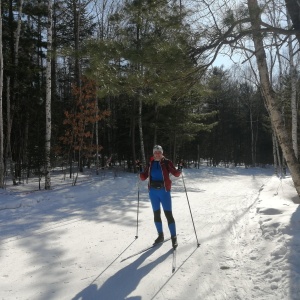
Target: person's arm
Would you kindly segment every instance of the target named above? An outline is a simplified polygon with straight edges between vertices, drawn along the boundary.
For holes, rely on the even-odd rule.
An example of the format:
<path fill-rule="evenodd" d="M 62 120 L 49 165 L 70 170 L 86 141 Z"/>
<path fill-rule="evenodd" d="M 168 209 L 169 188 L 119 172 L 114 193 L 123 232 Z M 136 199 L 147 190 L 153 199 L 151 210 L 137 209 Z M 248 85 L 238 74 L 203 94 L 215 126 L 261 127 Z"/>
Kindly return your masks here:
<path fill-rule="evenodd" d="M 168 167 L 169 169 L 169 171 L 173 176 L 178 177 L 181 175 L 181 169 L 176 169 L 173 163 L 171 162 L 173 161 L 169 161 Z"/>
<path fill-rule="evenodd" d="M 143 171 L 141 171 L 139 175 L 141 180 L 143 181 L 147 179 L 149 175 L 149 164 L 148 164 Z"/>

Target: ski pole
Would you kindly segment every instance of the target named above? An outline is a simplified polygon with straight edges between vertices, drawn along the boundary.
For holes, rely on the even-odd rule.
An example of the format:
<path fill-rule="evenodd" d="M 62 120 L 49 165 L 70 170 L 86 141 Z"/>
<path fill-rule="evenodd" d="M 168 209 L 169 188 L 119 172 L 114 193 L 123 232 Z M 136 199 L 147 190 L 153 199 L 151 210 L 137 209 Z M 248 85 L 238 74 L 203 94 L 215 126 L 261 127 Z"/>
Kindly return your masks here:
<path fill-rule="evenodd" d="M 136 235 L 135 237 L 137 240 L 138 236 L 138 226 L 139 214 L 139 210 L 140 194 L 140 174 L 142 171 L 142 165 L 138 164 L 139 171 L 138 174 L 138 195 L 137 210 L 137 220 L 136 231 Z"/>
<path fill-rule="evenodd" d="M 137 209 L 137 214 L 136 229 L 136 235 L 135 237 L 137 240 L 138 236 L 138 227 L 139 211 L 139 202 L 140 202 L 139 200 L 140 196 L 139 198 L 140 190 L 140 180 L 138 176 L 138 194 Z M 139 174 L 138 175 L 139 177 Z"/>
<path fill-rule="evenodd" d="M 196 238 L 197 242 L 197 247 L 201 246 L 200 245 L 200 243 L 199 243 L 197 235 L 195 226 L 193 218 L 191 209 L 188 197 L 187 191 L 184 180 L 183 172 L 181 173 L 184 187 L 185 191 L 188 204 L 191 217 L 193 225 Z"/>

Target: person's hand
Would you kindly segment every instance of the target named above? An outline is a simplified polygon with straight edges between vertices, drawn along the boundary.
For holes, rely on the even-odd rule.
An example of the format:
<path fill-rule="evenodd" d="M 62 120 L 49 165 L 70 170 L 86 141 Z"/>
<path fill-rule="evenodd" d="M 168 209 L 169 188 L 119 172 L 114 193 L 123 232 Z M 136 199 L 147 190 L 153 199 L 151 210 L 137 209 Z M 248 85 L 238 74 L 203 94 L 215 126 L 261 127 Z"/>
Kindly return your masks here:
<path fill-rule="evenodd" d="M 143 167 L 140 161 L 138 160 L 136 160 L 136 166 L 139 170 L 140 174 L 143 170 Z"/>

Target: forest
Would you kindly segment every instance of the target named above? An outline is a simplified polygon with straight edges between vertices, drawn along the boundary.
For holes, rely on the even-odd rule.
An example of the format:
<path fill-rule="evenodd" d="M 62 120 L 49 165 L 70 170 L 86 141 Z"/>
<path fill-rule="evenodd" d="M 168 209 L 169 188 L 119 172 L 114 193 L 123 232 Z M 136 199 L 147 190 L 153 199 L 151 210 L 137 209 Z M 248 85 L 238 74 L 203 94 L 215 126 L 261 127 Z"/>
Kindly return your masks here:
<path fill-rule="evenodd" d="M 4 189 L 6 180 L 12 180 L 15 185 L 22 176 L 38 176 L 45 179 L 45 189 L 51 189 L 51 171 L 55 168 L 67 168 L 71 177 L 72 172 L 84 172 L 84 168 L 94 166 L 96 170 L 110 166 L 123 166 L 127 171 L 136 172 L 135 161 L 140 159 L 145 165 L 152 154 L 153 144 L 163 145 L 165 155 L 176 163 L 183 159 L 187 166 L 199 167 L 199 162 L 205 160 L 210 166 L 229 165 L 250 167 L 272 165 L 280 176 L 284 176 L 286 168 L 290 171 L 296 190 L 300 195 L 300 168 L 298 160 L 298 102 L 299 78 L 298 73 L 300 29 L 300 8 L 296 0 L 247 1 L 157 0 L 2 0 L 0 19 L 0 187 Z"/>

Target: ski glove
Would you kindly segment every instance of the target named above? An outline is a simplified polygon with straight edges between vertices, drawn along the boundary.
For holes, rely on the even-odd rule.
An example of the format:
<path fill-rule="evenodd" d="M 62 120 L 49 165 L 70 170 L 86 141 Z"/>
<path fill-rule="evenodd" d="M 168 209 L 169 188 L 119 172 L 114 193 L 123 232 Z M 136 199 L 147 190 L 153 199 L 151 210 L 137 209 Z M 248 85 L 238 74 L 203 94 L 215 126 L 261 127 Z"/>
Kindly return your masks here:
<path fill-rule="evenodd" d="M 139 170 L 140 174 L 143 170 L 143 168 L 139 160 L 136 160 L 136 166 Z"/>

